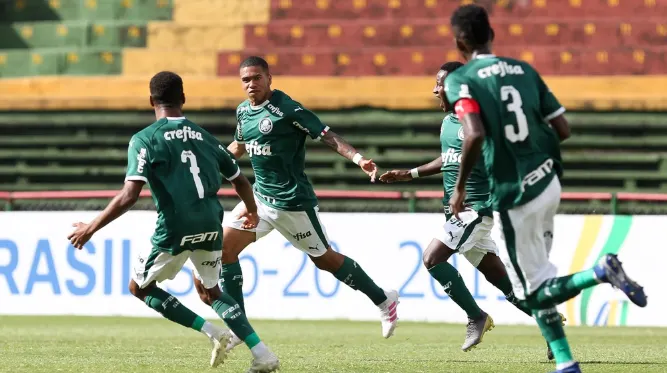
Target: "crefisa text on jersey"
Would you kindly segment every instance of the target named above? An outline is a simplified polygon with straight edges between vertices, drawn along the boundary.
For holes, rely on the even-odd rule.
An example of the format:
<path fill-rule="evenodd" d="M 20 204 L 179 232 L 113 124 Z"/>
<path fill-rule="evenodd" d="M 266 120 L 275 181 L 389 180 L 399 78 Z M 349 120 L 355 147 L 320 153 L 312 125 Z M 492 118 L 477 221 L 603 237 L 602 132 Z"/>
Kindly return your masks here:
<path fill-rule="evenodd" d="M 477 73 L 479 77 L 483 79 L 491 77 L 493 75 L 499 75 L 503 77 L 507 75 L 523 75 L 524 71 L 520 65 L 511 65 L 505 61 L 499 61 L 498 63 L 479 69 Z"/>
<path fill-rule="evenodd" d="M 185 143 L 189 139 L 194 140 L 203 141 L 203 137 L 201 133 L 193 130 L 193 129 L 187 126 L 184 126 L 183 129 L 167 131 L 164 134 L 165 140 L 170 141 L 176 139 L 182 139 Z"/>

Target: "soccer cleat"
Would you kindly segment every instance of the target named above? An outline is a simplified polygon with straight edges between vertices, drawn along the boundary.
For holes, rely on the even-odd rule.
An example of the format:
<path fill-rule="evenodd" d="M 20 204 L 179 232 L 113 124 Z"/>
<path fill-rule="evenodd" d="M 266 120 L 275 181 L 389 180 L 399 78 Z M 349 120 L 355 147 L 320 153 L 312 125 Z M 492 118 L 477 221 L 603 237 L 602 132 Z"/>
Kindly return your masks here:
<path fill-rule="evenodd" d="M 385 293 L 388 298 L 382 303 L 378 306 L 381 312 L 382 334 L 384 338 L 388 338 L 392 336 L 397 325 L 398 320 L 397 307 L 399 303 L 398 297 L 398 292 L 394 290 Z"/>
<path fill-rule="evenodd" d="M 254 359 L 252 365 L 246 373 L 267 373 L 274 372 L 279 369 L 280 364 L 278 358 L 273 352 L 269 351 L 264 355 Z"/>
<path fill-rule="evenodd" d="M 227 353 L 231 352 L 232 349 L 239 345 L 243 343 L 243 340 L 242 340 L 236 336 L 232 331 L 231 333 L 231 337 L 229 343 L 227 343 L 226 347 L 226 351 Z"/>
<path fill-rule="evenodd" d="M 490 315 L 482 311 L 482 316 L 476 319 L 469 319 L 467 326 L 466 338 L 462 346 L 462 350 L 465 352 L 469 351 L 477 345 L 482 342 L 483 337 L 486 332 L 492 330 L 495 326 L 493 320 Z"/>
<path fill-rule="evenodd" d="M 552 360 L 554 359 L 554 355 L 553 352 L 550 347 L 548 341 L 547 344 L 547 356 L 548 360 Z M 559 313 L 561 320 L 562 326 L 565 326 L 565 321 L 567 320 L 563 314 L 561 313 Z"/>
<path fill-rule="evenodd" d="M 550 373 L 581 373 L 581 371 L 579 363 L 575 363 L 575 364 L 566 368 L 559 370 L 557 370 Z"/>
<path fill-rule="evenodd" d="M 598 260 L 598 262 L 594 267 L 595 274 L 599 281 L 610 283 L 613 287 L 618 289 L 625 293 L 630 300 L 639 307 L 645 307 L 647 304 L 647 298 L 642 287 L 628 277 L 622 267 L 622 263 L 618 259 L 616 255 L 612 254 L 608 254 Z"/>
<path fill-rule="evenodd" d="M 227 352 L 225 349 L 231 338 L 231 333 L 226 330 L 221 332 L 219 336 L 215 338 L 210 338 L 213 345 L 210 363 L 211 367 L 215 368 L 223 362 L 227 356 Z"/>

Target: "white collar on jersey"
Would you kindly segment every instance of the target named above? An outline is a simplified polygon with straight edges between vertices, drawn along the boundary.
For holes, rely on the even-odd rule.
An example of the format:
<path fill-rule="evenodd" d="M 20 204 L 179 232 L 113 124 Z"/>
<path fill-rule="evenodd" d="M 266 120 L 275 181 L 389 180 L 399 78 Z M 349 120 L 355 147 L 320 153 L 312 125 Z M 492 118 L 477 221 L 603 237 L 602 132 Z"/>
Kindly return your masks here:
<path fill-rule="evenodd" d="M 253 110 L 257 110 L 262 108 L 268 104 L 269 102 L 269 100 L 265 100 L 263 103 L 257 106 L 253 106 L 251 103 L 250 108 Z"/>
<path fill-rule="evenodd" d="M 477 59 L 492 58 L 497 57 L 493 54 L 476 54 L 473 59 Z"/>
<path fill-rule="evenodd" d="M 167 120 L 181 120 L 186 119 L 185 115 L 180 117 L 166 117 Z"/>

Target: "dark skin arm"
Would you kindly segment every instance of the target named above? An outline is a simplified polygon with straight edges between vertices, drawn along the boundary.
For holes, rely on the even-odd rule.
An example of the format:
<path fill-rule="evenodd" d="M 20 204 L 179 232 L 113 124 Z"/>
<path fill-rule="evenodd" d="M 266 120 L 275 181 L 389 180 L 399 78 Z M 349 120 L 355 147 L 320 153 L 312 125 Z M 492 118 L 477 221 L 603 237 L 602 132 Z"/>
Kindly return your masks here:
<path fill-rule="evenodd" d="M 354 155 L 357 153 L 357 150 L 340 136 L 332 131 L 328 131 L 321 139 L 322 142 L 341 155 L 349 160 L 353 160 Z M 375 176 L 377 172 L 377 167 L 371 159 L 362 158 L 358 164 L 365 173 L 371 178 L 371 182 L 375 182 Z"/>
<path fill-rule="evenodd" d="M 380 181 L 387 183 L 391 183 L 405 181 L 409 181 L 413 179 L 410 170 L 393 170 L 386 172 L 379 177 Z M 441 169 L 442 165 L 442 157 L 440 156 L 428 163 L 417 167 L 419 177 L 423 177 L 435 175 L 442 173 Z"/>
<path fill-rule="evenodd" d="M 559 137 L 561 142 L 569 138 L 571 134 L 570 131 L 569 124 L 566 118 L 562 114 L 550 120 L 549 122 L 552 127 L 555 130 Z"/>
<path fill-rule="evenodd" d="M 481 116 L 477 113 L 469 113 L 460 119 L 464 132 L 464 138 L 462 148 L 462 155 L 459 173 L 454 192 L 449 202 L 452 211 L 457 218 L 459 213 L 464 210 L 464 203 L 466 196 L 465 186 L 473 168 L 477 162 L 480 156 L 483 142 L 486 135 Z"/>
<path fill-rule="evenodd" d="M 235 191 L 244 203 L 245 209 L 235 218 L 239 219 L 244 217 L 246 218 L 241 228 L 248 229 L 255 228 L 259 222 L 259 218 L 257 214 L 257 209 L 251 185 L 249 181 L 244 175 L 241 174 L 234 179 L 230 181 Z"/>
<path fill-rule="evenodd" d="M 145 182 L 136 180 L 127 180 L 123 188 L 110 202 L 103 212 L 98 215 L 91 223 L 87 224 L 79 222 L 72 225 L 77 229 L 67 237 L 76 249 L 82 249 L 85 243 L 89 241 L 93 234 L 128 211 L 137 201 L 139 197 L 142 188 Z"/>

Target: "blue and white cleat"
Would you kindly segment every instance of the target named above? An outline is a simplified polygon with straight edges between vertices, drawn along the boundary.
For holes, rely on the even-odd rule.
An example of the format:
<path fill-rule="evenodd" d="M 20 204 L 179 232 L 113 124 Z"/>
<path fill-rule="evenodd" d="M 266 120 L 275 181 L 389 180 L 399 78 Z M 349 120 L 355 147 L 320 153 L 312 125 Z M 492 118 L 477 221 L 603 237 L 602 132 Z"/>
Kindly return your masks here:
<path fill-rule="evenodd" d="M 599 260 L 593 269 L 599 281 L 610 283 L 614 287 L 624 292 L 633 303 L 640 307 L 645 307 L 647 304 L 647 298 L 642 287 L 627 276 L 622 267 L 622 263 L 618 259 L 616 255 L 612 254 L 607 254 Z"/>
<path fill-rule="evenodd" d="M 581 371 L 579 363 L 575 363 L 575 364 L 564 369 L 554 371 L 554 372 L 551 373 L 581 373 Z"/>

